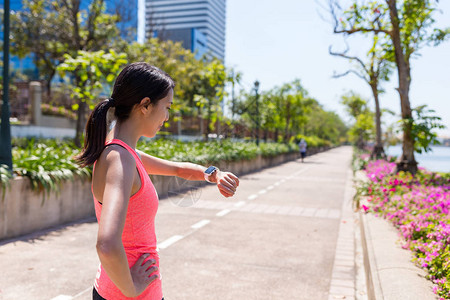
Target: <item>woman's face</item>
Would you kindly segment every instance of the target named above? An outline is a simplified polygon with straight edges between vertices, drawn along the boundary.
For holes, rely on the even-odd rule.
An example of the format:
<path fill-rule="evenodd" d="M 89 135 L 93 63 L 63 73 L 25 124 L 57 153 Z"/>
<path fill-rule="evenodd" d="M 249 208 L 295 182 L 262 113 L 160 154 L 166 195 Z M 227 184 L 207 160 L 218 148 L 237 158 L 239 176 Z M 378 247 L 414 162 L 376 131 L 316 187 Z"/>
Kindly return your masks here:
<path fill-rule="evenodd" d="M 149 105 L 149 112 L 146 117 L 146 120 L 148 120 L 144 135 L 148 137 L 154 137 L 159 130 L 161 129 L 165 122 L 169 120 L 169 111 L 171 106 L 173 102 L 173 90 L 171 89 L 165 98 L 158 101 L 156 105 Z"/>

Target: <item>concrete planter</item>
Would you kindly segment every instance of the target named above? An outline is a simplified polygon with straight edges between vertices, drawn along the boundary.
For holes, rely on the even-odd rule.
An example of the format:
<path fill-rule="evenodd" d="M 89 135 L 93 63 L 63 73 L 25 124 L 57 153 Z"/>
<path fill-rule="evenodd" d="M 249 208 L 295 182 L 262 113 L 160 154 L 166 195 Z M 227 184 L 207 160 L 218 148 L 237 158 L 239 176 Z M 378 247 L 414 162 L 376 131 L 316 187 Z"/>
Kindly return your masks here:
<path fill-rule="evenodd" d="M 79 179 L 65 182 L 58 193 L 53 192 L 43 198 L 43 193 L 32 191 L 28 178 L 17 178 L 11 181 L 6 191 L 5 199 L 0 202 L 0 240 L 12 238 L 54 226 L 85 218 L 94 216 L 94 205 L 92 197 L 90 181 Z M 229 171 L 240 176 L 245 174 L 293 160 L 299 158 L 299 153 L 291 153 L 272 157 L 265 157 L 259 156 L 254 159 L 246 161 L 227 162 L 217 165 L 220 169 Z M 181 178 L 164 176 L 151 176 L 154 185 L 161 199 L 167 198 L 169 191 L 174 192 L 194 187 L 205 185 L 205 181 L 187 181 Z M 313 148 L 310 153 L 317 153 Z"/>
<path fill-rule="evenodd" d="M 19 177 L 11 181 L 4 200 L 0 202 L 0 239 L 11 238 L 57 225 L 62 224 L 93 215 L 94 207 L 90 186 L 90 181 L 78 179 L 65 182 L 58 193 L 53 192 L 45 196 L 41 193 L 32 190 L 28 178 Z"/>

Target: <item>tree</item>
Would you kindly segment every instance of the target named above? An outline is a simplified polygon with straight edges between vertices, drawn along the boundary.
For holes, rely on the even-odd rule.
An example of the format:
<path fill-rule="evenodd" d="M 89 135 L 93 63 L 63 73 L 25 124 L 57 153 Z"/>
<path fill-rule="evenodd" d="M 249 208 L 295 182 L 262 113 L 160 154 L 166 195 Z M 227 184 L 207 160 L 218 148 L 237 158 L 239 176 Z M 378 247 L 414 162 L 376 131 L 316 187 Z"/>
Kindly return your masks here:
<path fill-rule="evenodd" d="M 256 99 L 254 91 L 249 92 L 241 91 L 240 100 L 236 104 L 236 113 L 240 115 L 240 119 L 250 128 L 255 129 L 257 124 L 259 123 L 264 135 L 266 141 L 272 133 L 274 141 L 288 143 L 302 136 L 316 137 L 330 141 L 334 143 L 339 143 L 343 141 L 347 132 L 347 127 L 336 113 L 325 111 L 317 101 L 309 96 L 307 91 L 301 84 L 298 79 L 279 87 L 275 87 L 268 91 L 259 92 L 258 109 L 256 109 Z M 258 134 L 254 129 L 255 135 Z"/>
<path fill-rule="evenodd" d="M 72 96 L 78 102 L 73 105 L 73 109 L 78 112 L 77 115 L 76 136 L 74 141 L 77 146 L 81 146 L 81 137 L 85 122 L 86 107 L 93 109 L 95 101 L 99 96 L 101 92 L 105 90 L 104 84 L 110 85 L 115 79 L 122 66 L 127 63 L 126 54 L 123 53 L 119 54 L 112 50 L 106 53 L 102 50 L 95 52 L 89 52 L 79 50 L 76 57 L 72 57 L 68 54 L 65 55 L 64 62 L 59 65 L 57 69 L 63 78 L 68 72 L 71 76 L 73 89 Z"/>
<path fill-rule="evenodd" d="M 194 100 L 199 108 L 199 112 L 201 123 L 204 116 L 208 124 L 203 138 L 208 139 L 208 136 L 214 128 L 214 124 L 218 121 L 220 122 L 222 118 L 222 110 L 221 105 L 224 99 L 226 93 L 225 88 L 226 81 L 228 77 L 227 75 L 225 66 L 217 59 L 214 59 L 206 65 L 204 70 L 201 73 L 199 80 L 200 85 L 199 89 L 199 93 L 194 96 Z"/>
<path fill-rule="evenodd" d="M 175 94 L 176 101 L 172 107 L 173 109 L 176 121 L 183 116 L 191 116 L 198 117 L 202 125 L 202 106 L 199 102 L 206 99 L 202 98 L 209 84 L 209 79 L 205 79 L 205 71 L 209 62 L 203 59 L 198 60 L 192 52 L 182 47 L 181 42 L 165 41 L 155 38 L 147 40 L 144 44 L 135 43 L 128 45 L 120 42 L 119 49 L 123 49 L 130 61 L 145 61 L 160 68 L 169 74 L 173 78 L 176 83 Z"/>
<path fill-rule="evenodd" d="M 431 130 L 435 129 L 443 129 L 446 127 L 441 124 L 441 118 L 433 115 L 435 111 L 427 108 L 427 105 L 422 105 L 413 109 L 412 110 L 415 117 L 407 120 L 402 120 L 402 122 L 408 122 L 412 129 L 412 134 L 414 138 L 415 143 L 414 144 L 415 151 L 418 153 L 433 151 L 432 150 L 429 145 L 435 145 L 440 144 L 437 138 L 437 134 Z"/>
<path fill-rule="evenodd" d="M 346 136 L 348 132 L 348 128 L 339 116 L 335 112 L 329 111 L 325 111 L 318 102 L 316 105 L 315 104 L 307 115 L 307 121 L 305 125 L 303 135 L 308 136 L 316 136 L 319 138 L 329 141 L 333 143 L 338 144 L 347 140 Z"/>
<path fill-rule="evenodd" d="M 384 35 L 389 44 L 389 48 L 393 51 L 393 56 L 397 69 L 399 85 L 398 90 L 400 98 L 403 129 L 403 138 L 402 155 L 397 164 L 398 171 L 408 171 L 414 175 L 417 171 L 417 163 L 414 156 L 414 138 L 412 134 L 412 123 L 407 121 L 412 119 L 412 111 L 409 96 L 411 81 L 411 59 L 418 56 L 421 48 L 432 43 L 437 45 L 449 37 L 450 29 L 433 28 L 434 20 L 433 15 L 437 10 L 438 1 L 428 0 L 392 0 L 354 1 L 350 8 L 343 11 L 336 0 L 330 0 L 330 8 L 335 18 L 334 32 L 350 35 L 357 33 L 365 34 L 375 33 Z"/>
<path fill-rule="evenodd" d="M 351 92 L 346 95 L 342 95 L 342 103 L 346 108 L 347 112 L 353 117 L 354 123 L 349 132 L 350 140 L 352 142 L 354 142 L 359 149 L 364 149 L 367 141 L 372 137 L 374 124 L 373 121 L 373 114 L 370 110 L 367 105 L 367 101 L 363 99 L 360 95 Z"/>
<path fill-rule="evenodd" d="M 352 73 L 365 81 L 370 87 L 375 103 L 376 142 L 371 155 L 376 158 L 385 157 L 382 140 L 381 121 L 381 111 L 380 107 L 379 96 L 383 91 L 380 87 L 380 81 L 389 81 L 389 76 L 392 70 L 392 65 L 389 60 L 388 53 L 384 50 L 386 43 L 381 43 L 379 34 L 376 33 L 372 35 L 373 43 L 367 54 L 368 58 L 368 62 L 364 62 L 360 57 L 347 55 L 348 49 L 343 52 L 333 52 L 330 47 L 329 52 L 330 54 L 344 58 L 356 63 L 355 67 L 341 74 L 334 75 L 335 79 L 346 75 Z"/>
<path fill-rule="evenodd" d="M 60 1 L 42 0 L 23 0 L 23 9 L 14 13 L 11 18 L 12 40 L 12 53 L 22 58 L 30 54 L 34 54 L 34 59 L 40 75 L 47 83 L 47 93 L 50 94 L 51 88 L 51 81 L 55 75 L 57 66 L 65 61 L 65 53 L 75 57 L 78 50 L 93 51 L 108 48 L 114 39 L 119 36 L 116 24 L 118 20 L 117 16 L 104 14 L 105 7 L 104 0 L 92 0 L 88 10 L 80 10 L 81 0 L 64 0 Z"/>

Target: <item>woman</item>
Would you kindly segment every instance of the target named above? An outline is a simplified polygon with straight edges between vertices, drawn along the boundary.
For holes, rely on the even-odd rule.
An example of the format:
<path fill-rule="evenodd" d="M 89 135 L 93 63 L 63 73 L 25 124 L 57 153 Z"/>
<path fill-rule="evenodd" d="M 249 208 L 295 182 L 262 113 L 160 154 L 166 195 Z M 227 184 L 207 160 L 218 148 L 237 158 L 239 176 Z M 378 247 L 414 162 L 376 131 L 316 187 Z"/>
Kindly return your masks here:
<path fill-rule="evenodd" d="M 130 298 L 140 299 L 159 300 L 163 299 L 159 269 L 159 259 L 154 224 L 155 215 L 158 207 L 158 196 L 148 174 L 177 176 L 192 180 L 206 180 L 217 184 L 220 193 L 226 197 L 233 196 L 239 183 L 238 178 L 231 173 L 221 171 L 214 167 L 207 168 L 190 163 L 171 162 L 148 155 L 135 149 L 140 136 L 153 137 L 169 118 L 169 112 L 173 99 L 174 82 L 169 75 L 157 68 L 146 63 L 140 62 L 127 65 L 116 79 L 111 97 L 97 105 L 87 121 L 84 150 L 76 159 L 82 167 L 94 164 L 92 189 L 98 223 L 97 252 L 101 263 L 97 273 L 93 293 L 93 299 L 126 299 Z M 107 133 L 107 113 L 110 108 L 114 109 L 116 124 L 111 132 Z"/>

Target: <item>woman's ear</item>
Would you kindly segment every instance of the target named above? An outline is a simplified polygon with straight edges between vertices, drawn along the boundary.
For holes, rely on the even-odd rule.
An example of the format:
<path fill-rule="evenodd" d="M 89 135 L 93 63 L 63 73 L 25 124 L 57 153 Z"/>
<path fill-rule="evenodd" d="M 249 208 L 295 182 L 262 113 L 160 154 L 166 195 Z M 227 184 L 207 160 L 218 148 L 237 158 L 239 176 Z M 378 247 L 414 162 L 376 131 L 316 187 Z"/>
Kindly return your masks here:
<path fill-rule="evenodd" d="M 149 97 L 146 97 L 142 99 L 139 105 L 140 108 L 143 113 L 147 113 L 147 112 L 151 111 L 152 105 Z"/>

